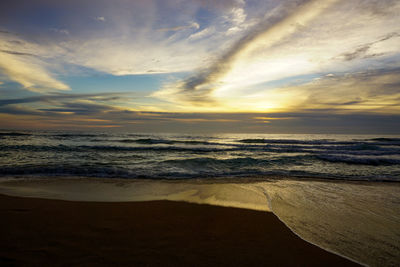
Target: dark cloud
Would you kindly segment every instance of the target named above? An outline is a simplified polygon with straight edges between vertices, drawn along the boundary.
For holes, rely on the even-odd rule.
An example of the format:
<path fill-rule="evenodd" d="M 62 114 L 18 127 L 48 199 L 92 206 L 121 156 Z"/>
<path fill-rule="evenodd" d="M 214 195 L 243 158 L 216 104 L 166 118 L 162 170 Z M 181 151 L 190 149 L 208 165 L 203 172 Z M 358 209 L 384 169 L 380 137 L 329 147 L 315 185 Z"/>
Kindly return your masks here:
<path fill-rule="evenodd" d="M 362 46 L 358 48 L 354 51 L 347 53 L 341 55 L 345 61 L 350 61 L 355 59 L 364 57 L 369 49 L 370 49 L 371 45 L 372 44 L 369 44 Z"/>
<path fill-rule="evenodd" d="M 31 56 L 36 57 L 38 56 L 31 53 L 20 52 L 16 51 L 4 50 L 0 50 L 0 52 L 14 55 L 23 56 Z"/>
<path fill-rule="evenodd" d="M 46 114 L 42 112 L 37 110 L 25 108 L 25 107 L 14 106 L 10 106 L 4 107 L 0 106 L 0 115 L 1 113 L 5 114 L 20 115 L 44 115 Z"/>
<path fill-rule="evenodd" d="M 400 37 L 400 33 L 394 32 L 386 35 L 376 41 L 361 45 L 353 51 L 342 54 L 338 57 L 346 61 L 349 61 L 362 58 L 368 58 L 380 56 L 385 55 L 382 53 L 369 54 L 368 52 L 372 46 L 378 43 L 383 42 L 396 37 Z"/>
<path fill-rule="evenodd" d="M 117 110 L 117 109 L 109 105 L 96 104 L 92 103 L 83 103 L 75 102 L 73 103 L 63 103 L 62 106 L 65 107 L 64 112 L 74 112 L 74 114 L 81 115 L 91 115 L 100 114 L 107 111 Z"/>
<path fill-rule="evenodd" d="M 385 41 L 395 37 L 400 37 L 400 34 L 396 32 L 391 32 L 393 33 L 390 33 L 384 36 L 379 40 L 374 43 L 376 43 Z"/>

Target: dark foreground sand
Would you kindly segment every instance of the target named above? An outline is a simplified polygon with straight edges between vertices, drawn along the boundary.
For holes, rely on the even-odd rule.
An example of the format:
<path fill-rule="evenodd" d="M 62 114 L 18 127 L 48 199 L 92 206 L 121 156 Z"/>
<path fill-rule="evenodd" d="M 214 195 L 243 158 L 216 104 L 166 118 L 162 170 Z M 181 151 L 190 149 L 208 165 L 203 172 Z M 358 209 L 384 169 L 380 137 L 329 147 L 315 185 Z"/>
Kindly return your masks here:
<path fill-rule="evenodd" d="M 0 266 L 90 266 L 94 265 L 109 266 L 121 265 L 136 266 L 301 266 L 343 266 L 355 264 L 345 259 L 325 251 L 300 239 L 271 213 L 232 208 L 164 201 L 115 203 L 79 202 L 0 196 Z"/>

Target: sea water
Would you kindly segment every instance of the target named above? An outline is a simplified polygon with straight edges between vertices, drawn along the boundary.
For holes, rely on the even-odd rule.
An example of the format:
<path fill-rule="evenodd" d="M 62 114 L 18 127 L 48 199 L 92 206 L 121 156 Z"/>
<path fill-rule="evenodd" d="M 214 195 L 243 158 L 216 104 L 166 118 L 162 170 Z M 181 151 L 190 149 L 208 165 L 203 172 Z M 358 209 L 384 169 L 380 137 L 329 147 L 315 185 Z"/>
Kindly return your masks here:
<path fill-rule="evenodd" d="M 305 135 L 301 134 L 291 135 L 265 134 L 218 134 L 212 135 L 184 134 L 144 134 L 128 132 L 119 133 L 93 132 L 35 131 L 4 131 L 0 132 L 0 175 L 37 176 L 51 176 L 55 177 L 72 176 L 115 178 L 168 179 L 212 178 L 285 177 L 351 180 L 386 181 L 400 181 L 400 136 L 338 135 Z"/>

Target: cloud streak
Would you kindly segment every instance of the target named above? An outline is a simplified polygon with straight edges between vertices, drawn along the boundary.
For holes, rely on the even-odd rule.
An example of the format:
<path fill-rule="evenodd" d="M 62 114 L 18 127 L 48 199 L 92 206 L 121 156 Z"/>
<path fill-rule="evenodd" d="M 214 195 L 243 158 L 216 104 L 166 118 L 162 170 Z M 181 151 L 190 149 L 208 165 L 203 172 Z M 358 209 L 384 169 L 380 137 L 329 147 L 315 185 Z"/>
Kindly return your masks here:
<path fill-rule="evenodd" d="M 10 33 L 5 34 L 0 34 L 0 71 L 10 79 L 22 85 L 27 90 L 39 93 L 63 90 L 70 90 L 69 86 L 53 77 L 44 66 L 45 65 L 41 58 L 40 54 L 43 53 L 42 49 L 31 43 L 26 42 L 14 34 Z"/>
<path fill-rule="evenodd" d="M 28 60 L 21 59 L 16 56 L 9 53 L 0 52 L 0 70 L 12 80 L 20 84 L 28 90 L 35 92 L 45 92 L 61 90 L 70 90 L 69 86 L 53 78 L 51 74 L 41 66 L 35 62 Z"/>
<path fill-rule="evenodd" d="M 83 99 L 93 101 L 108 101 L 122 99 L 125 94 L 121 93 L 104 93 L 100 94 L 63 94 L 43 95 L 30 97 L 10 99 L 0 99 L 0 106 L 12 105 L 15 104 L 34 103 L 38 102 L 47 103 L 52 103 L 56 101 L 65 100 L 74 100 L 76 99 L 81 100 Z"/>
<path fill-rule="evenodd" d="M 174 31 L 178 31 L 182 30 L 189 29 L 193 28 L 197 30 L 198 29 L 200 28 L 199 24 L 195 22 L 193 22 L 188 25 L 184 26 L 179 26 L 168 28 L 162 28 L 158 29 L 158 31 L 163 32 Z"/>

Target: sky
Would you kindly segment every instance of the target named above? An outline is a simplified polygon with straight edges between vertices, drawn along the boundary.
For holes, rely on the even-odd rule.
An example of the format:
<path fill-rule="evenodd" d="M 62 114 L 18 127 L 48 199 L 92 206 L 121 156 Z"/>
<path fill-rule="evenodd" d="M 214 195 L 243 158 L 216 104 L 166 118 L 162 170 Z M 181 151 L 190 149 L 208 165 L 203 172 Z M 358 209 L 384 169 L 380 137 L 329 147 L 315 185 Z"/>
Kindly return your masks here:
<path fill-rule="evenodd" d="M 218 0 L 64 0 L 1 0 L 0 5 L 0 129 L 109 130 L 145 132 L 195 132 L 290 133 L 341 133 L 400 134 L 400 15 L 400 0 Z"/>

